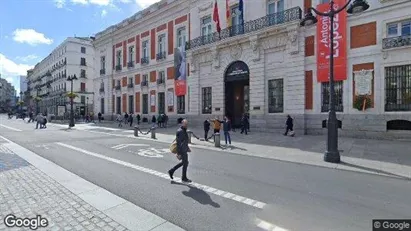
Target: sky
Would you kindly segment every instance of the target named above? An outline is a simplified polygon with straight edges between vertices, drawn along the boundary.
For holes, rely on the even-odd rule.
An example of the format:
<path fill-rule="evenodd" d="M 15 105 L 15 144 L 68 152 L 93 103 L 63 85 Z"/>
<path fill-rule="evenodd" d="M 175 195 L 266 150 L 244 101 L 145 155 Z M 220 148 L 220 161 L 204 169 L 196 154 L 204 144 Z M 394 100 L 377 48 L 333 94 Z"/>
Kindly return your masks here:
<path fill-rule="evenodd" d="M 20 90 L 20 75 L 26 75 L 26 71 L 31 68 L 45 57 L 66 38 L 75 36 L 84 37 L 92 36 L 110 26 L 118 23 L 159 0 L 0 0 L 0 70 L 1 78 L 5 78 L 15 86 L 17 94 Z"/>

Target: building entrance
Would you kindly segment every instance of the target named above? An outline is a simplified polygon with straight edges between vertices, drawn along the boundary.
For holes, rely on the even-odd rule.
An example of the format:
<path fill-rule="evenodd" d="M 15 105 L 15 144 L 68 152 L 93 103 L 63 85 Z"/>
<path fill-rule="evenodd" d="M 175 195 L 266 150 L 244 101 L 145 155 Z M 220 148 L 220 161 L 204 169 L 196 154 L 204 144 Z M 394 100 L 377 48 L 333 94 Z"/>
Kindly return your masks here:
<path fill-rule="evenodd" d="M 241 127 L 241 119 L 244 113 L 249 113 L 249 69 L 247 64 L 241 61 L 237 61 L 229 65 L 225 73 L 225 115 L 231 120 L 233 128 L 237 128 Z"/>

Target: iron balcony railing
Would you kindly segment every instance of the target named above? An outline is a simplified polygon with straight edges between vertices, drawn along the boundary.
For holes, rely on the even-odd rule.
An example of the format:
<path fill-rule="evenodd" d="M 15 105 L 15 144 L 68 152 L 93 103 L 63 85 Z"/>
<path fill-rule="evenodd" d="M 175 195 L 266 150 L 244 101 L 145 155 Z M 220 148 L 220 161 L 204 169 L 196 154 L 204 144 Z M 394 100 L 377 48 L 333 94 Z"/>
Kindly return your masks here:
<path fill-rule="evenodd" d="M 116 91 L 117 90 L 121 90 L 121 86 L 120 85 L 116 85 L 118 86 L 115 86 Z"/>
<path fill-rule="evenodd" d="M 162 52 L 158 52 L 160 53 L 156 54 L 156 59 L 157 61 L 162 60 L 166 58 L 166 52 L 164 51 Z"/>
<path fill-rule="evenodd" d="M 104 87 L 101 87 L 99 90 L 100 93 L 103 93 L 104 91 Z"/>
<path fill-rule="evenodd" d="M 382 43 L 383 45 L 383 49 L 387 49 L 400 47 L 407 46 L 411 46 L 411 36 L 398 36 L 396 37 L 384 38 Z"/>
<path fill-rule="evenodd" d="M 127 67 L 130 68 L 134 67 L 134 61 L 131 61 L 127 63 Z"/>
<path fill-rule="evenodd" d="M 141 87 L 147 87 L 148 85 L 148 81 L 142 81 L 141 83 Z"/>
<path fill-rule="evenodd" d="M 205 45 L 224 40 L 228 38 L 244 34 L 246 34 L 263 29 L 269 27 L 282 24 L 289 22 L 301 20 L 302 16 L 302 11 L 300 7 L 296 7 L 280 12 L 267 15 L 258 19 L 246 22 L 242 25 L 236 25 L 223 29 L 222 29 L 220 33 L 216 32 L 212 33 L 213 34 L 198 37 L 186 43 L 186 50 L 197 48 Z"/>
<path fill-rule="evenodd" d="M 144 57 L 142 58 L 141 59 L 141 64 L 148 64 L 149 62 L 149 58 L 148 57 Z"/>
<path fill-rule="evenodd" d="M 115 68 L 116 71 L 118 71 L 122 70 L 122 66 L 120 65 L 116 65 Z"/>
<path fill-rule="evenodd" d="M 134 88 L 134 84 L 133 83 L 129 83 L 128 86 L 128 88 Z"/>
<path fill-rule="evenodd" d="M 100 71 L 100 75 L 105 75 L 105 69 L 101 69 Z"/>
<path fill-rule="evenodd" d="M 165 79 L 164 78 L 160 78 L 158 79 L 157 80 L 157 84 L 160 85 L 165 83 Z"/>

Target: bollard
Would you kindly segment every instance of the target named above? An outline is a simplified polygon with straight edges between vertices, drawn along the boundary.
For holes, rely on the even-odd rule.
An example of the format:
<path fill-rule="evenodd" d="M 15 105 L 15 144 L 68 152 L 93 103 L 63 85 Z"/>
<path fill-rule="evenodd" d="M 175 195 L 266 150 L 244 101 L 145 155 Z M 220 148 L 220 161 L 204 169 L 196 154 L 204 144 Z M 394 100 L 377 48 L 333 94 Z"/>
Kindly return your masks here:
<path fill-rule="evenodd" d="M 188 143 L 191 144 L 192 143 L 191 139 L 192 141 L 192 131 L 189 130 L 187 131 L 188 135 Z"/>
<path fill-rule="evenodd" d="M 152 139 L 156 139 L 156 129 L 154 126 L 151 131 L 151 137 Z"/>
<path fill-rule="evenodd" d="M 136 126 L 134 128 L 134 136 L 137 137 L 138 137 L 139 128 L 140 127 Z"/>
<path fill-rule="evenodd" d="M 220 147 L 220 133 L 215 133 L 214 135 L 214 139 L 215 147 Z"/>

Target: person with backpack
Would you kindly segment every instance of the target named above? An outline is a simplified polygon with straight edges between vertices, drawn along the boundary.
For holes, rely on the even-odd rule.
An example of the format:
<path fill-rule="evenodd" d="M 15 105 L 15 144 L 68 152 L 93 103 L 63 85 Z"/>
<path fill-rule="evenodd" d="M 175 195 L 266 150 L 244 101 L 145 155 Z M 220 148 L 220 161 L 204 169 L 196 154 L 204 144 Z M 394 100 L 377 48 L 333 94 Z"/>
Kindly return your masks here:
<path fill-rule="evenodd" d="M 188 159 L 188 153 L 192 151 L 191 150 L 188 145 L 188 135 L 187 131 L 188 123 L 187 119 L 184 119 L 181 124 L 181 126 L 178 130 L 177 129 L 175 142 L 173 142 L 172 146 L 174 145 L 176 146 L 176 150 L 177 158 L 182 161 L 176 165 L 171 169 L 168 172 L 169 175 L 171 179 L 175 179 L 173 177 L 174 172 L 181 167 L 183 167 L 182 172 L 182 182 L 189 183 L 192 181 L 187 178 L 187 170 L 189 162 Z"/>

